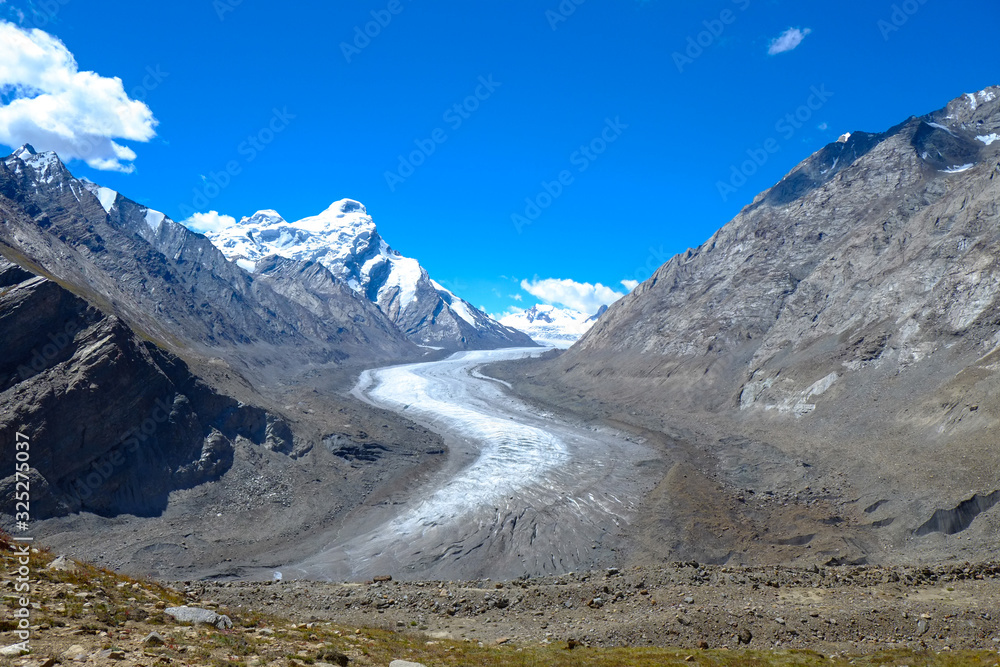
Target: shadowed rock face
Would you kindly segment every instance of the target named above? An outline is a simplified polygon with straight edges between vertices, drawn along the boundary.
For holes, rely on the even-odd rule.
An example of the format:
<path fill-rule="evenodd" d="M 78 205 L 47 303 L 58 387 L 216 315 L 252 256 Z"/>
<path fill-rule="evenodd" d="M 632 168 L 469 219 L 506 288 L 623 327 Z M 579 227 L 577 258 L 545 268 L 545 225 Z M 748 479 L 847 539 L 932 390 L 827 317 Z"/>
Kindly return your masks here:
<path fill-rule="evenodd" d="M 928 521 L 919 527 L 915 532 L 918 536 L 926 535 L 935 532 L 939 532 L 951 535 L 965 531 L 982 512 L 987 511 L 1000 502 L 1000 491 L 996 491 L 991 494 L 983 496 L 977 494 L 971 498 L 964 501 L 954 508 L 945 510 L 937 510 Z"/>
<path fill-rule="evenodd" d="M 824 481 L 862 508 L 885 499 L 865 520 L 881 522 L 878 549 L 952 549 L 928 530 L 924 540 L 910 538 L 941 507 L 956 507 L 971 495 L 988 499 L 1000 486 L 1000 452 L 989 438 L 1000 420 L 1000 376 L 996 373 L 1000 334 L 1000 140 L 1000 87 L 956 99 L 939 112 L 911 119 L 882 134 L 857 133 L 812 155 L 699 247 L 671 259 L 629 295 L 618 301 L 572 349 L 540 370 L 535 382 L 602 401 L 644 424 L 691 424 L 701 432 L 746 434 L 777 447 L 793 461 L 807 461 L 813 488 Z M 734 485 L 773 484 L 754 459 L 732 452 L 716 434 L 705 444 Z M 988 502 L 974 521 L 946 522 L 945 534 L 958 524 L 981 549 L 1000 519 Z"/>
<path fill-rule="evenodd" d="M 234 442 L 240 439 L 276 451 L 291 450 L 292 435 L 286 424 L 268 413 L 220 395 L 192 375 L 182 361 L 135 336 L 118 318 L 107 316 L 53 282 L 31 274 L 6 261 L 0 259 L 0 339 L 5 343 L 0 365 L 0 462 L 8 472 L 15 469 L 15 432 L 29 434 L 33 517 L 38 520 L 84 510 L 108 516 L 126 513 L 145 517 L 163 512 L 169 492 L 219 478 L 233 464 Z M 12 508 L 16 480 L 11 475 L 0 482 L 0 497 Z"/>

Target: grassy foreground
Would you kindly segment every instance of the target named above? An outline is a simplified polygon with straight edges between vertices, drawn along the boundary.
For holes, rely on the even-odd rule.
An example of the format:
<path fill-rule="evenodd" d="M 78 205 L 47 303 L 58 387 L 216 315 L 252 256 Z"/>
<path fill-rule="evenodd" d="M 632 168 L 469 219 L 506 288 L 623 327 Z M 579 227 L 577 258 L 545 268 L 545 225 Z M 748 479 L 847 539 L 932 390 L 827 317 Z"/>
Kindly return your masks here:
<path fill-rule="evenodd" d="M 481 645 L 475 642 L 433 639 L 410 628 L 389 628 L 373 614 L 372 627 L 343 626 L 332 622 L 296 623 L 243 608 L 223 609 L 210 600 L 193 599 L 177 590 L 151 581 L 128 577 L 84 563 L 68 562 L 65 569 L 53 569 L 54 555 L 43 549 L 25 549 L 2 535 L 4 614 L 0 623 L 4 646 L 18 643 L 19 611 L 27 599 L 30 653 L 0 657 L 0 667 L 52 667 L 56 664 L 137 666 L 208 665 L 219 667 L 292 667 L 337 664 L 383 666 L 396 659 L 418 662 L 428 666 L 532 667 L 650 667 L 666 665 L 696 665 L 726 667 L 892 665 L 958 667 L 999 667 L 998 653 L 990 651 L 960 652 L 886 651 L 868 654 L 827 656 L 810 651 L 697 650 L 662 648 L 568 648 L 567 643 Z M 225 631 L 205 624 L 197 627 L 175 623 L 162 609 L 183 604 L 211 609 L 231 617 L 234 627 Z M 23 566 L 28 568 L 30 590 L 24 590 Z M 154 631 L 164 640 L 143 641 Z"/>

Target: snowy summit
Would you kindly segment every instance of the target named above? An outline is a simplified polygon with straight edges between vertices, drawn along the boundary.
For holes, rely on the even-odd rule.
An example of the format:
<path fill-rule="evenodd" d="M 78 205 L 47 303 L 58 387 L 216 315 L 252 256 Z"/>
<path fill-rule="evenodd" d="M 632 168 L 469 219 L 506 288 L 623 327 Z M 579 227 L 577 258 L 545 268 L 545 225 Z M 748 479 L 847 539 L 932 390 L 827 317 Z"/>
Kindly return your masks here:
<path fill-rule="evenodd" d="M 403 256 L 382 239 L 364 205 L 352 199 L 341 199 L 317 215 L 289 223 L 275 210 L 262 210 L 221 231 L 206 234 L 227 258 L 252 274 L 260 260 L 269 255 L 277 255 L 291 260 L 317 262 L 356 291 L 375 303 L 416 343 L 429 346 L 472 348 L 530 344 L 530 340 L 519 332 L 508 329 L 431 279 L 416 259 Z"/>

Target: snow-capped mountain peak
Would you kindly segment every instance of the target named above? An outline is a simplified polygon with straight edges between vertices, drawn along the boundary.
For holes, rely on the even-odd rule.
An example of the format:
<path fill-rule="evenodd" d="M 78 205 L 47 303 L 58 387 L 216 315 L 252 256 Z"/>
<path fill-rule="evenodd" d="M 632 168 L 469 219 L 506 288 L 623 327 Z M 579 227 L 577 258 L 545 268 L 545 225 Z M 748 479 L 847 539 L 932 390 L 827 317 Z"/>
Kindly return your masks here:
<path fill-rule="evenodd" d="M 13 153 L 13 156 L 18 158 L 22 160 L 27 160 L 32 156 L 37 155 L 37 153 L 31 144 L 24 144 Z"/>
<path fill-rule="evenodd" d="M 58 156 L 55 152 L 37 152 L 32 145 L 25 143 L 7 158 L 5 163 L 9 167 L 13 167 L 16 172 L 19 168 L 15 165 L 18 160 L 35 172 L 37 180 L 46 184 L 50 184 L 69 175 Z"/>
<path fill-rule="evenodd" d="M 530 339 L 499 324 L 432 280 L 416 259 L 406 257 L 394 249 L 379 235 L 374 222 L 362 203 L 352 199 L 343 199 L 334 202 L 321 213 L 288 223 L 277 211 L 263 210 L 222 231 L 207 233 L 209 238 L 230 260 L 252 273 L 260 260 L 269 255 L 276 255 L 292 260 L 317 262 L 355 290 L 374 302 L 415 342 L 426 345 L 443 344 L 449 347 L 494 347 L 498 345 L 530 344 Z"/>
<path fill-rule="evenodd" d="M 286 222 L 279 213 L 273 210 L 268 209 L 257 212 L 249 217 L 245 217 L 240 221 L 239 225 L 244 226 L 281 224 Z"/>
<path fill-rule="evenodd" d="M 374 229 L 374 222 L 367 212 L 366 208 L 359 202 L 349 199 L 343 199 L 333 203 L 325 210 L 317 215 L 305 218 L 297 222 L 296 226 L 310 231 L 314 233 L 322 233 L 345 228 L 352 230 Z"/>

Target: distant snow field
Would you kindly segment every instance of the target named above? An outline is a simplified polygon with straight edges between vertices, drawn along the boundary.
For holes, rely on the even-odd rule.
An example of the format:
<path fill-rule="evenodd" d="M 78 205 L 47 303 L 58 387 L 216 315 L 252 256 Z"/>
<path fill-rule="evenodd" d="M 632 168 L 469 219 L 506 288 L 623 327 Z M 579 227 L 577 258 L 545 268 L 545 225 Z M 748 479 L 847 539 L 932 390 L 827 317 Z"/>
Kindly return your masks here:
<path fill-rule="evenodd" d="M 529 309 L 511 313 L 499 319 L 500 323 L 528 334 L 536 343 L 562 349 L 568 348 L 592 327 L 597 317 L 574 310 L 543 304 L 538 304 Z"/>

